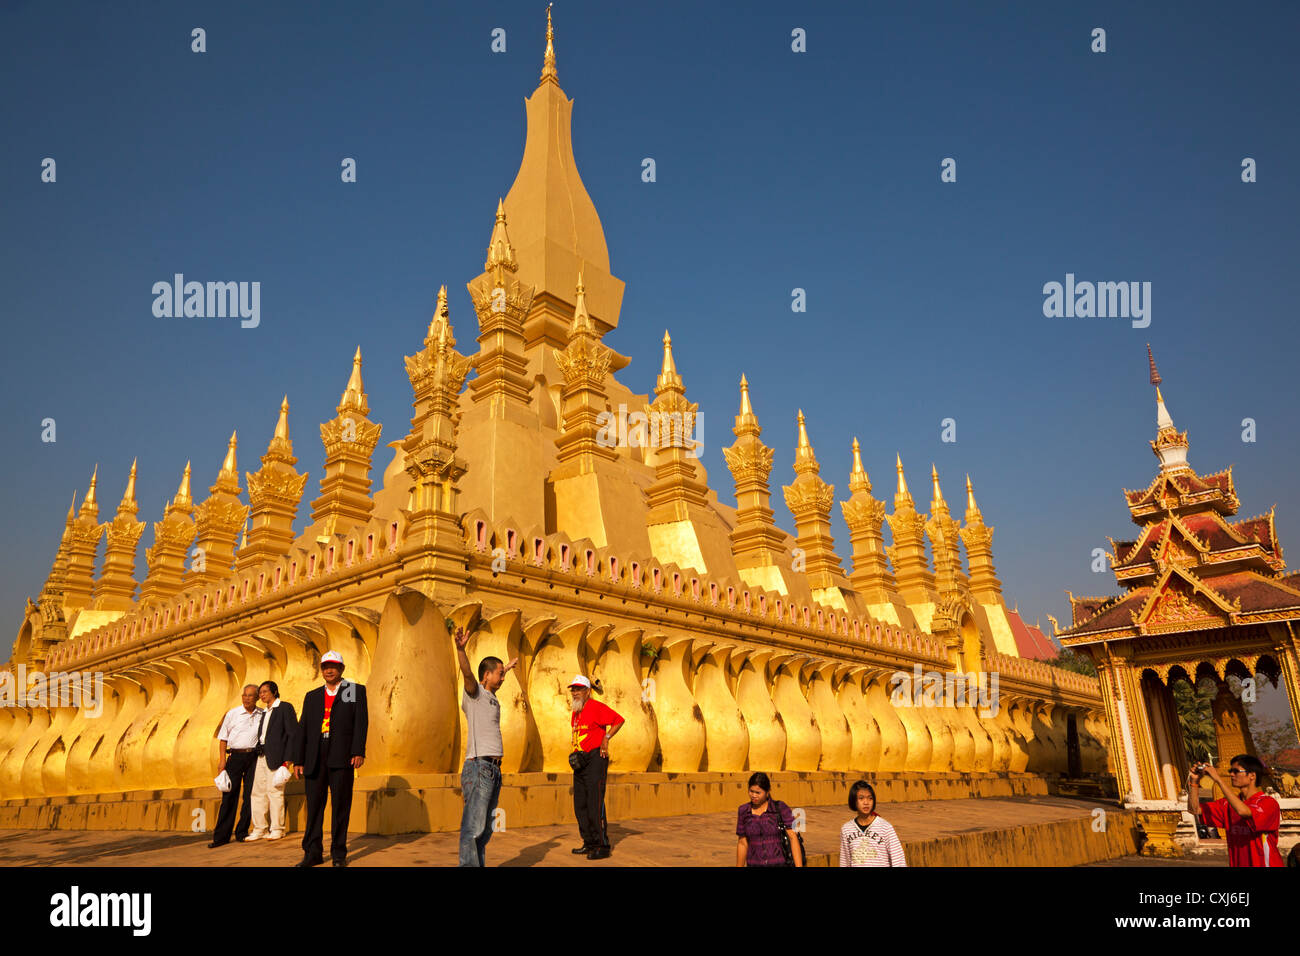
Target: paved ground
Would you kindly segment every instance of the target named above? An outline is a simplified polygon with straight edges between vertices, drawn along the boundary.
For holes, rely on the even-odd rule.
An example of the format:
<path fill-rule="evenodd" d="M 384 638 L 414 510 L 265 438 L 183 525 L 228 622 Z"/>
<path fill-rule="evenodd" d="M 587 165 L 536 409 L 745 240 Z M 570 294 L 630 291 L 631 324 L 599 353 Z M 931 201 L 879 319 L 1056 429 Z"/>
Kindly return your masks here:
<path fill-rule="evenodd" d="M 728 866 L 736 861 L 735 812 L 672 817 L 637 819 L 611 823 L 609 829 L 615 852 L 607 861 L 592 862 L 569 853 L 580 841 L 575 825 L 507 829 L 494 835 L 487 849 L 489 866 Z M 212 850 L 206 846 L 210 835 L 132 831 L 96 831 L 0 830 L 0 866 L 41 865 L 100 866 L 208 866 L 291 865 L 301 859 L 300 834 L 292 834 L 277 842 L 232 843 Z M 1053 797 L 1023 797 L 919 802 L 882 805 L 882 816 L 894 825 L 905 845 L 966 832 L 999 829 L 1090 815 L 1093 802 Z M 350 842 L 350 864 L 361 866 L 449 866 L 457 863 L 457 833 L 387 836 L 354 835 Z M 805 841 L 810 857 L 837 850 L 839 829 L 851 814 L 846 806 L 806 808 Z"/>
<path fill-rule="evenodd" d="M 1198 867 L 1225 868 L 1229 865 L 1226 849 L 1219 848 L 1209 852 L 1195 853 L 1179 859 L 1166 859 L 1154 857 L 1134 856 L 1127 856 L 1110 860 L 1085 864 L 1081 866 L 1092 867 Z"/>

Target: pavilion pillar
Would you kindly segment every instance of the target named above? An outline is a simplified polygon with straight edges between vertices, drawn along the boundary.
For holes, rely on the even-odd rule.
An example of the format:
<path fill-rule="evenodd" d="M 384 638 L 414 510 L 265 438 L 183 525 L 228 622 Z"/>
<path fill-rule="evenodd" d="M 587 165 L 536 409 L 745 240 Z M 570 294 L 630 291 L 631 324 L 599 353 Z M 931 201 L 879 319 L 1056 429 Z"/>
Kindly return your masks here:
<path fill-rule="evenodd" d="M 1250 732 L 1243 703 L 1232 691 L 1226 681 L 1219 679 L 1217 683 L 1218 693 L 1211 703 L 1217 741 L 1217 756 L 1216 767 L 1226 781 L 1231 758 L 1239 754 L 1257 755 Z"/>
<path fill-rule="evenodd" d="M 1153 674 L 1147 674 L 1141 682 L 1152 732 L 1157 775 L 1163 795 L 1157 799 L 1177 800 L 1188 770 L 1181 730 L 1178 724 L 1176 708 L 1169 686 Z"/>

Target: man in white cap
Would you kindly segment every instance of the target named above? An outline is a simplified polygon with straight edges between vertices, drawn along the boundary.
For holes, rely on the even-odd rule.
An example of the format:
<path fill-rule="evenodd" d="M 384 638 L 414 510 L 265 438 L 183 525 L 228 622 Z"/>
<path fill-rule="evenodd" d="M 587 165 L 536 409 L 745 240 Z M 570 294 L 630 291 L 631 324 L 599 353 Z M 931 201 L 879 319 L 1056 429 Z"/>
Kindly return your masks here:
<path fill-rule="evenodd" d="M 320 670 L 326 684 L 306 693 L 292 751 L 295 776 L 305 777 L 306 821 L 303 841 L 304 859 L 295 865 L 302 867 L 316 866 L 323 862 L 323 825 L 327 792 L 332 806 L 331 829 L 331 857 L 334 866 L 346 866 L 347 832 L 356 770 L 363 765 L 368 724 L 368 710 L 364 685 L 342 680 L 343 660 L 338 652 L 328 651 L 321 657 Z"/>
<path fill-rule="evenodd" d="M 609 756 L 609 741 L 624 723 L 624 718 L 603 703 L 591 699 L 592 684 L 586 676 L 576 675 L 570 683 L 571 707 L 572 751 L 568 760 L 574 772 L 573 788 L 575 813 L 584 845 L 573 849 L 573 853 L 587 855 L 588 859 L 603 859 L 611 855 L 607 831 L 604 802 Z"/>

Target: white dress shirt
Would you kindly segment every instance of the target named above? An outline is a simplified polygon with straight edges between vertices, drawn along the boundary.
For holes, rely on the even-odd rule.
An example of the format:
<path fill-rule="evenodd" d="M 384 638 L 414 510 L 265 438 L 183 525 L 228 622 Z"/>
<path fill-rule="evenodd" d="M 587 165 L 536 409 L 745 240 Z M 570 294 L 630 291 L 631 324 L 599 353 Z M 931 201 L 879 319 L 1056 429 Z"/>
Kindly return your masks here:
<path fill-rule="evenodd" d="M 241 704 L 227 712 L 217 739 L 227 742 L 227 750 L 254 749 L 258 742 L 258 721 L 263 712 L 256 707 L 250 712 Z"/>
<path fill-rule="evenodd" d="M 272 711 L 280 705 L 280 699 L 276 698 L 270 706 L 264 710 L 265 718 L 262 722 L 262 728 L 259 743 L 265 745 L 268 730 Z"/>

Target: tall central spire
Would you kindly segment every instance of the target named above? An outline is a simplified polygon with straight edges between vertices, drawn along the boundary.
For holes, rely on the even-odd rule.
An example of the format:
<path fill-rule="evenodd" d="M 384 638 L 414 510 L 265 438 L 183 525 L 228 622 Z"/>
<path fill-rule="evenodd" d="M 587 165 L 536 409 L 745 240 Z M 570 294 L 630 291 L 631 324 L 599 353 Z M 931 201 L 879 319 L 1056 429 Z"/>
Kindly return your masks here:
<path fill-rule="evenodd" d="M 558 78 L 556 68 L 556 60 L 554 48 L 554 38 L 551 9 L 551 4 L 547 6 L 547 21 L 546 44 L 543 69 L 540 79 L 542 83 L 549 81 L 558 84 Z"/>
<path fill-rule="evenodd" d="M 600 335 L 617 326 L 624 284 L 611 274 L 608 249 L 599 216 L 577 170 L 572 141 L 571 122 L 573 104 L 558 84 L 551 13 L 548 7 L 547 40 L 538 87 L 526 101 L 527 131 L 520 168 L 504 202 L 503 212 L 509 223 L 511 242 L 517 257 L 519 282 L 535 287 L 537 305 L 550 305 L 555 313 L 545 325 L 556 347 L 564 347 L 567 322 L 561 323 L 561 314 L 570 317 L 574 301 L 573 277 L 582 271 L 586 280 L 587 305 Z M 543 335 L 535 326 L 540 316 L 531 316 L 526 325 L 526 337 L 531 344 Z"/>

